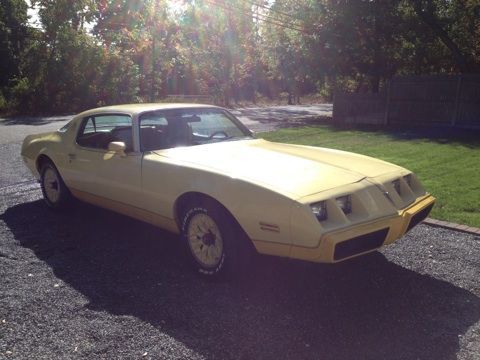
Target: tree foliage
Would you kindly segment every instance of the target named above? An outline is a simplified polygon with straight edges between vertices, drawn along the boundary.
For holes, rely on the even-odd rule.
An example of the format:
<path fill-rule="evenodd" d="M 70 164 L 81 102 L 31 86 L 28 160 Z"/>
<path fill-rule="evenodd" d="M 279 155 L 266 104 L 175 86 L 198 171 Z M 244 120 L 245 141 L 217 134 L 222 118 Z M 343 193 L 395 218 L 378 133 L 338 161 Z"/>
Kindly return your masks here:
<path fill-rule="evenodd" d="M 243 100 L 254 101 L 258 95 L 277 97 L 286 91 L 290 103 L 307 93 L 322 93 L 328 97 L 336 87 L 356 91 L 379 91 L 387 79 L 398 74 L 419 74 L 473 72 L 480 71 L 480 0 L 274 0 L 32 0 L 31 4 L 36 9 L 41 27 L 33 28 L 27 16 L 28 4 L 22 0 L 0 0 L 0 108 L 28 112 L 71 112 L 99 105 L 143 101 L 157 101 L 169 94 L 210 95 L 219 103 L 228 105 Z"/>
<path fill-rule="evenodd" d="M 27 5 L 24 1 L 16 0 L 1 0 L 0 13 L 0 103 L 0 107 L 6 105 L 5 101 L 5 97 L 8 93 L 13 83 L 20 72 L 20 64 L 22 55 L 29 37 L 29 30 L 27 26 Z"/>

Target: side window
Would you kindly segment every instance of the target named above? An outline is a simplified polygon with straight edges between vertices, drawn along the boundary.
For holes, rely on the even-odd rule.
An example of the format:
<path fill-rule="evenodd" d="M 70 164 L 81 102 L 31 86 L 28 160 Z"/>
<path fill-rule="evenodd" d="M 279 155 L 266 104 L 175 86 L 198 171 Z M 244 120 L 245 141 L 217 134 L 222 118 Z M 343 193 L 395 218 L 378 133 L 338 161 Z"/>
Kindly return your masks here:
<path fill-rule="evenodd" d="M 108 143 L 115 141 L 125 142 L 127 151 L 133 151 L 132 130 L 132 121 L 130 116 L 119 114 L 107 114 L 105 115 L 98 115 L 85 118 L 83 122 L 77 137 L 77 143 L 81 146 L 99 149 L 108 149 Z"/>
<path fill-rule="evenodd" d="M 140 142 L 142 151 L 158 150 L 167 147 L 167 132 L 168 122 L 163 114 L 156 112 L 143 114 L 140 118 Z"/>
<path fill-rule="evenodd" d="M 96 131 L 95 127 L 94 118 L 89 118 L 86 123 L 85 126 L 84 130 L 84 134 L 93 133 L 97 132 Z"/>

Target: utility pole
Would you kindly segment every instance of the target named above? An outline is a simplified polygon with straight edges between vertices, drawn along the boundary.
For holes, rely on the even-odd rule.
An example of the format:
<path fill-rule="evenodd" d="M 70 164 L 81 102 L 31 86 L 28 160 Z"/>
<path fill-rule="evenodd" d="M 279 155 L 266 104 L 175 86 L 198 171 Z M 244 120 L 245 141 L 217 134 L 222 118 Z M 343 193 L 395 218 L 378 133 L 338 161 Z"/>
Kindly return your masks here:
<path fill-rule="evenodd" d="M 153 4 L 153 12 L 152 16 L 150 20 L 151 36 L 152 42 L 151 75 L 150 101 L 151 103 L 155 102 L 155 82 L 156 58 L 155 54 L 156 50 L 156 41 L 157 33 L 156 24 L 158 4 L 158 0 L 155 0 Z"/>
<path fill-rule="evenodd" d="M 151 82 L 150 97 L 150 101 L 151 103 L 155 102 L 155 84 L 154 86 L 155 80 L 155 54 L 156 36 L 156 32 L 154 26 L 152 24 L 152 46 L 151 73 Z"/>

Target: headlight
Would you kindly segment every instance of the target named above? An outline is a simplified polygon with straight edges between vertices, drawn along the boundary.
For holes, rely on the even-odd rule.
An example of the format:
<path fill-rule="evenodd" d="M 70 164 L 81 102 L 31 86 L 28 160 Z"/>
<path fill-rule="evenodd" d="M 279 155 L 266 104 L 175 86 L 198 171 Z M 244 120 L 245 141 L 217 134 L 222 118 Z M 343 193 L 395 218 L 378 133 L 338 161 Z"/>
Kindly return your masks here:
<path fill-rule="evenodd" d="M 325 200 L 317 203 L 310 204 L 312 211 L 316 217 L 319 221 L 322 221 L 327 219 L 327 209 Z"/>
<path fill-rule="evenodd" d="M 342 210 L 344 214 L 349 214 L 352 212 L 352 208 L 351 197 L 350 195 L 345 195 L 347 196 L 343 196 L 336 198 L 336 202 L 337 204 Z"/>
<path fill-rule="evenodd" d="M 398 179 L 392 182 L 393 187 L 394 186 L 395 190 L 399 196 L 400 194 L 401 196 L 401 191 L 400 180 Z"/>

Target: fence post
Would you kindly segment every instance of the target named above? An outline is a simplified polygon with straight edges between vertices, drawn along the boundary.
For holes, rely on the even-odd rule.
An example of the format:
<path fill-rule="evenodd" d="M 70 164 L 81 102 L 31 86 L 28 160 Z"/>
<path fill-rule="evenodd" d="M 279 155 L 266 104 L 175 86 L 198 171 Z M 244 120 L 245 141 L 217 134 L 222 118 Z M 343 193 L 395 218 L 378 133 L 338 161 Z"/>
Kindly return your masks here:
<path fill-rule="evenodd" d="M 451 126 L 455 127 L 458 119 L 458 115 L 460 102 L 461 89 L 462 81 L 462 73 L 458 75 L 457 83 L 455 99 L 453 113 L 452 111 Z"/>
<path fill-rule="evenodd" d="M 338 104 L 336 104 L 337 95 L 336 93 L 337 91 L 335 87 L 332 92 L 332 121 L 335 126 L 338 116 L 338 109 L 336 109 L 338 106 Z"/>
<path fill-rule="evenodd" d="M 383 124 L 386 125 L 388 125 L 389 107 L 390 104 L 391 88 L 393 80 L 393 78 L 392 78 L 388 80 L 387 84 L 387 88 L 385 104 L 385 111 Z"/>

